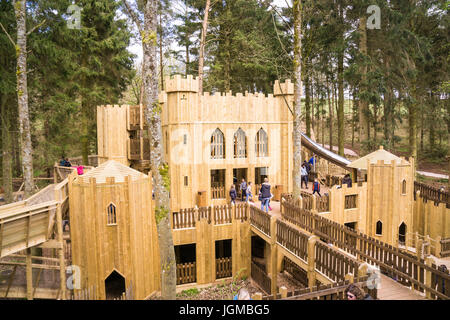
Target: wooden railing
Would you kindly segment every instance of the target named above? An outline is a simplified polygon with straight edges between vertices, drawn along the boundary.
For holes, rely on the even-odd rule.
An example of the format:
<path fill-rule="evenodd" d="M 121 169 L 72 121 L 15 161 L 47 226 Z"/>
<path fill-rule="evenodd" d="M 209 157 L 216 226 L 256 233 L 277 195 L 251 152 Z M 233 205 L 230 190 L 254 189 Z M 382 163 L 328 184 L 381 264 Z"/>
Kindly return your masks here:
<path fill-rule="evenodd" d="M 232 207 L 229 203 L 228 205 L 214 206 L 214 221 L 216 225 L 224 224 L 228 224 L 232 223 Z"/>
<path fill-rule="evenodd" d="M 210 207 L 200 207 L 198 210 L 198 219 L 199 221 L 205 219 L 206 219 L 208 223 L 211 223 L 212 215 L 212 208 Z"/>
<path fill-rule="evenodd" d="M 128 157 L 129 160 L 150 160 L 150 143 L 148 138 L 141 138 L 137 139 L 129 139 L 128 142 L 128 146 L 129 150 Z"/>
<path fill-rule="evenodd" d="M 235 205 L 236 214 L 235 212 L 235 219 L 240 219 L 242 223 L 242 221 L 246 221 L 248 219 L 247 214 L 247 204 L 243 203 L 239 203 Z"/>
<path fill-rule="evenodd" d="M 337 251 L 324 243 L 317 241 L 315 248 L 315 269 L 325 275 L 330 279 L 336 282 L 343 281 L 345 280 L 345 276 L 348 274 L 358 275 L 358 271 L 360 263 L 354 259 L 352 259 L 346 255 Z"/>
<path fill-rule="evenodd" d="M 189 283 L 193 283 L 197 281 L 196 278 L 196 263 L 194 262 L 190 262 L 192 263 L 177 264 L 176 267 L 177 268 L 176 273 L 177 285 L 185 284 Z"/>
<path fill-rule="evenodd" d="M 270 237 L 270 222 L 271 216 L 267 213 L 261 210 L 254 206 L 250 206 L 250 221 L 251 225 L 255 227 L 261 231 L 265 234 Z"/>
<path fill-rule="evenodd" d="M 345 198 L 345 205 L 344 209 L 352 209 L 357 208 L 357 203 L 358 195 L 354 194 L 356 195 L 346 195 Z"/>
<path fill-rule="evenodd" d="M 267 273 L 256 264 L 252 261 L 251 264 L 251 277 L 260 288 L 267 294 L 271 292 L 271 280 Z"/>
<path fill-rule="evenodd" d="M 450 278 L 449 274 L 439 270 L 434 264 L 430 265 L 426 264 L 424 260 L 408 254 L 399 249 L 370 237 L 364 234 L 336 223 L 313 213 L 309 213 L 309 218 L 307 212 L 298 207 L 296 217 L 307 216 L 309 223 L 305 226 L 304 219 L 300 218 L 289 219 L 290 221 L 341 249 L 346 251 L 357 257 L 358 259 L 380 267 L 381 271 L 397 279 L 404 284 L 422 292 L 426 292 L 432 299 L 449 299 L 450 295 L 437 291 L 436 286 L 439 281 L 443 282 L 446 289 L 450 286 Z M 295 210 L 295 206 L 289 203 L 283 202 L 283 212 L 288 212 L 288 210 Z M 430 283 L 424 275 L 427 271 L 430 275 L 435 283 Z M 290 217 L 295 216 L 291 212 Z"/>
<path fill-rule="evenodd" d="M 277 220 L 276 224 L 277 228 L 277 233 L 276 231 L 277 239 L 277 243 L 285 248 L 290 251 L 298 257 L 307 262 L 308 258 L 308 241 L 309 235 L 295 228 L 290 226 L 284 222 Z"/>
<path fill-rule="evenodd" d="M 211 187 L 211 199 L 226 199 L 225 188 L 224 186 L 220 186 L 216 187 Z"/>
<path fill-rule="evenodd" d="M 336 185 L 342 185 L 342 182 L 343 176 L 326 175 L 326 185 L 330 188 Z"/>
<path fill-rule="evenodd" d="M 308 276 L 306 271 L 298 266 L 293 261 L 286 257 L 283 257 L 282 264 L 282 271 L 284 271 L 290 274 L 296 281 L 300 282 L 300 284 L 307 288 L 308 284 Z"/>
<path fill-rule="evenodd" d="M 68 300 L 95 300 L 96 298 L 96 288 L 95 286 L 91 286 L 93 287 L 72 291 L 68 294 Z"/>
<path fill-rule="evenodd" d="M 226 257 L 224 258 L 220 258 L 216 259 L 216 279 L 231 277 L 232 275 L 232 257 Z"/>
<path fill-rule="evenodd" d="M 450 238 L 445 238 L 447 239 L 441 239 L 440 241 L 441 247 L 441 251 L 440 253 L 441 257 L 449 257 L 450 255 Z"/>
<path fill-rule="evenodd" d="M 345 290 L 352 281 L 347 280 L 332 284 L 315 286 L 310 288 L 297 289 L 297 290 L 288 292 L 286 291 L 284 295 L 280 293 L 276 295 L 275 299 L 290 300 L 347 300 L 347 297 L 345 295 Z M 372 298 L 376 301 L 378 293 L 376 288 L 370 290 L 367 286 L 367 278 L 362 278 L 356 285 L 363 289 L 364 293 L 368 293 Z M 271 295 L 269 296 L 263 296 L 261 300 L 273 300 L 275 296 Z"/>
<path fill-rule="evenodd" d="M 305 209 L 299 207 L 295 205 L 291 202 L 282 202 L 282 218 L 288 221 L 297 225 L 308 232 L 312 232 L 314 229 L 314 215 L 309 211 Z"/>
<path fill-rule="evenodd" d="M 301 194 L 303 206 L 304 209 L 311 210 L 313 207 L 313 198 L 312 194 L 306 192 L 302 192 L 299 194 Z"/>
<path fill-rule="evenodd" d="M 330 199 L 329 195 L 323 195 L 322 197 L 318 197 L 316 198 L 316 202 L 317 210 L 319 213 L 328 212 L 330 211 Z"/>
<path fill-rule="evenodd" d="M 196 220 L 196 218 L 194 214 L 195 210 L 194 208 L 190 208 L 186 209 L 180 209 L 180 212 L 174 212 L 173 215 L 173 229 L 195 228 Z"/>
<path fill-rule="evenodd" d="M 450 208 L 450 202 L 449 193 L 444 191 L 442 191 L 438 188 L 437 188 L 415 181 L 414 184 L 414 198 L 416 201 L 416 192 L 420 190 L 420 196 L 423 200 L 425 202 L 429 201 L 427 200 L 433 201 L 436 206 L 440 203 L 444 203 L 446 204 L 446 208 Z"/>

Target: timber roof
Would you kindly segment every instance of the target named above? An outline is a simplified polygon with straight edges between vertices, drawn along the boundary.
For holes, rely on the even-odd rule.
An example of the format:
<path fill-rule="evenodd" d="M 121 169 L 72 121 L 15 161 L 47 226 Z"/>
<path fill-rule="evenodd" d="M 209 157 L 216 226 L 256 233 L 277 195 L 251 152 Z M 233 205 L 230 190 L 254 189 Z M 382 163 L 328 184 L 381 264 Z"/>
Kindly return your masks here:
<path fill-rule="evenodd" d="M 365 170 L 367 170 L 367 164 L 368 160 L 369 160 L 371 164 L 376 164 L 379 160 L 384 161 L 385 164 L 389 164 L 394 160 L 398 164 L 406 163 L 404 162 L 407 161 L 403 159 L 398 157 L 391 153 L 385 150 L 384 150 L 383 146 L 380 146 L 380 149 L 365 156 L 354 161 L 348 165 L 348 167 L 353 168 Z"/>
<path fill-rule="evenodd" d="M 113 160 L 110 160 L 103 163 L 99 166 L 89 171 L 83 175 L 79 176 L 84 182 L 88 183 L 90 178 L 95 178 L 97 183 L 105 183 L 107 178 L 114 176 L 115 182 L 124 182 L 126 176 L 129 176 L 131 181 L 139 180 L 147 177 L 146 175 L 140 172 Z"/>

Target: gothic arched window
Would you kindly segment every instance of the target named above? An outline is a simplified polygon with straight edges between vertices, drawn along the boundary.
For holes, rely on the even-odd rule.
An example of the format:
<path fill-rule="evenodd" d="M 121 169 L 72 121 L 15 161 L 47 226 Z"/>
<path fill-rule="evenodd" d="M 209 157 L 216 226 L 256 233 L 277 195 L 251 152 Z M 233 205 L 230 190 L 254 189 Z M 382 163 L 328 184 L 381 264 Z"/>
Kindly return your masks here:
<path fill-rule="evenodd" d="M 234 135 L 234 158 L 246 158 L 247 156 L 247 144 L 245 132 L 240 128 L 239 128 Z"/>
<path fill-rule="evenodd" d="M 223 132 L 219 129 L 217 128 L 213 133 L 211 137 L 211 159 L 225 159 L 225 140 Z"/>
<path fill-rule="evenodd" d="M 261 128 L 257 133 L 256 136 L 255 147 L 255 151 L 256 157 L 267 157 L 268 155 L 268 136 L 264 129 Z"/>

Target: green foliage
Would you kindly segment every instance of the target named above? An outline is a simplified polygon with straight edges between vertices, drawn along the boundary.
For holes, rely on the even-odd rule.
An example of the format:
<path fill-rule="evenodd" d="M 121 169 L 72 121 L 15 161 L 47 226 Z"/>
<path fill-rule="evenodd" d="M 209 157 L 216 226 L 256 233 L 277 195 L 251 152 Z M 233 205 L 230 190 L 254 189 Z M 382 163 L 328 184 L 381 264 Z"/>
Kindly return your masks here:
<path fill-rule="evenodd" d="M 182 296 L 192 297 L 198 295 L 200 292 L 200 290 L 196 288 L 190 288 L 192 289 L 184 290 L 179 294 Z"/>

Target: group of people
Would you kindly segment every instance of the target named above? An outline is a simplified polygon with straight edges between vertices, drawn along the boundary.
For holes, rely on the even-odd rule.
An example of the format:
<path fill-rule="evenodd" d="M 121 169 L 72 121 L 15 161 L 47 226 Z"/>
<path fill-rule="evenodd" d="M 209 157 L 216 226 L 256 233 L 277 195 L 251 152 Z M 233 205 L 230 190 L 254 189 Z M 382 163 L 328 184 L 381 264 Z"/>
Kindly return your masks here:
<path fill-rule="evenodd" d="M 261 210 L 265 210 L 267 212 L 272 209 L 270 206 L 270 199 L 274 196 L 271 192 L 271 186 L 269 183 L 268 178 L 265 178 L 262 184 L 260 189 L 258 198 L 261 202 Z M 240 185 L 241 197 L 241 201 L 246 202 L 250 201 L 253 202 L 252 185 L 251 181 L 247 183 L 243 178 Z M 229 194 L 231 199 L 231 203 L 235 204 L 237 196 L 236 186 L 233 184 L 230 189 Z"/>
<path fill-rule="evenodd" d="M 66 158 L 62 157 L 59 163 L 60 166 L 66 167 L 70 167 L 72 166 L 68 158 Z"/>

